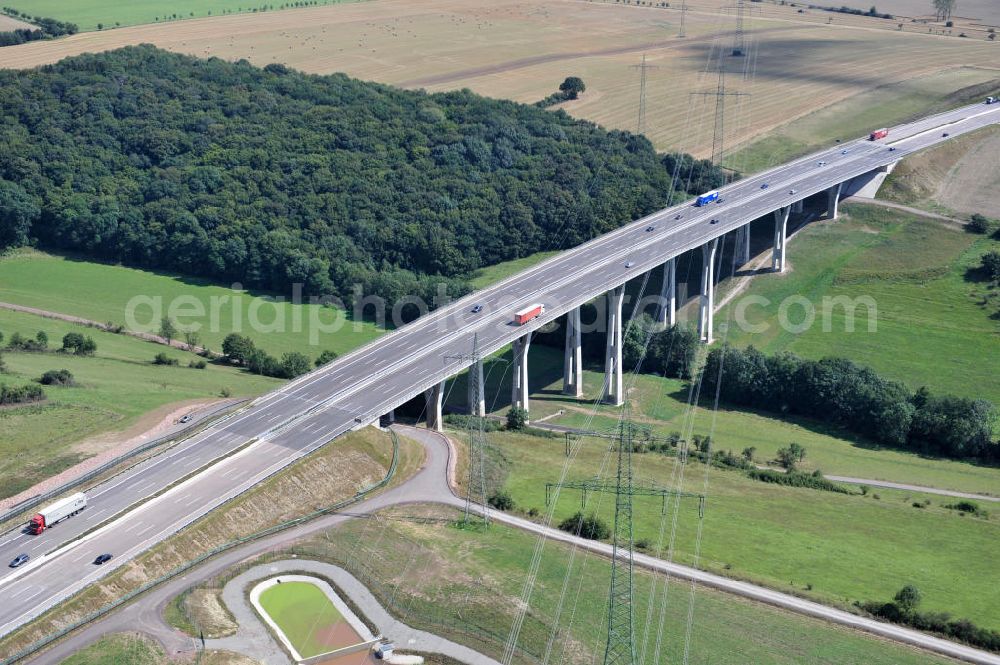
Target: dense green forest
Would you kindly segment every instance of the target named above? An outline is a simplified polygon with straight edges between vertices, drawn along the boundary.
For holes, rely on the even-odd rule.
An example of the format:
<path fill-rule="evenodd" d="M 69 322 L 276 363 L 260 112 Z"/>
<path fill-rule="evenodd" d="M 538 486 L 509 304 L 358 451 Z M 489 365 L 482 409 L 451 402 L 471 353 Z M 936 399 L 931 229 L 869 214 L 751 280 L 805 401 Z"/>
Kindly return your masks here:
<path fill-rule="evenodd" d="M 262 69 L 243 61 L 202 60 L 141 46 L 71 58 L 37 70 L 0 72 L 0 238 L 0 249 L 33 240 L 48 248 L 80 252 L 99 259 L 239 282 L 248 287 L 286 292 L 292 283 L 302 283 L 307 295 L 333 295 L 351 303 L 353 284 L 392 302 L 406 293 L 429 299 L 437 283 L 446 281 L 453 295 L 468 289 L 464 278 L 477 268 L 543 250 L 572 246 L 663 206 L 670 197 L 672 166 L 696 170 L 690 189 L 716 184 L 719 176 L 701 163 L 658 156 L 644 137 L 613 131 L 554 112 L 459 91 L 441 94 L 407 91 L 339 76 L 307 76 L 273 63 Z"/>

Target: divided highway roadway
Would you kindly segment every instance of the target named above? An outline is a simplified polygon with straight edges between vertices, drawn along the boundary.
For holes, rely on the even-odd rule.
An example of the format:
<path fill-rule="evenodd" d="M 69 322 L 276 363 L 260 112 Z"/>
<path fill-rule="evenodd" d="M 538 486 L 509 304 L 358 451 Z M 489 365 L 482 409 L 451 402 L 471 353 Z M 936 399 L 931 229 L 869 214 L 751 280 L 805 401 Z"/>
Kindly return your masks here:
<path fill-rule="evenodd" d="M 343 433 L 368 423 L 443 379 L 458 373 L 468 363 L 448 357 L 471 352 L 475 334 L 482 354 L 492 353 L 576 306 L 685 252 L 784 206 L 894 162 L 911 153 L 959 135 L 1000 121 L 1000 106 L 973 105 L 893 128 L 887 142 L 860 140 L 841 144 L 735 183 L 722 190 L 723 203 L 697 208 L 688 203 L 660 211 L 556 256 L 502 282 L 431 313 L 259 399 L 160 456 L 147 461 L 88 492 L 90 504 L 84 512 L 33 538 L 16 530 L 0 536 L 0 562 L 5 563 L 22 552 L 32 553 L 31 564 L 0 574 L 0 635 L 6 634 L 214 508 Z M 547 312 L 523 327 L 511 325 L 512 311 L 533 302 L 545 303 Z M 116 555 L 112 562 L 98 568 L 90 562 L 103 551 Z M 171 488 L 136 507 L 129 508 L 167 487 Z M 475 302 L 483 306 L 479 314 L 469 311 Z"/>

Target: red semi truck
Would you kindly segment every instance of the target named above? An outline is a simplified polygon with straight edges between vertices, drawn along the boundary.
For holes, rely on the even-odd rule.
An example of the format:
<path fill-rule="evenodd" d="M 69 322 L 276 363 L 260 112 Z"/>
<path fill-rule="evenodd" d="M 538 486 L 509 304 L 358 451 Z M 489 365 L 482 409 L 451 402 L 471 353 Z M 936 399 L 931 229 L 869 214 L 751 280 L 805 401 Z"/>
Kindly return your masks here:
<path fill-rule="evenodd" d="M 869 135 L 869 140 L 873 141 L 881 139 L 887 137 L 890 131 L 886 128 L 882 128 L 874 131 Z"/>
<path fill-rule="evenodd" d="M 513 314 L 514 316 L 514 322 L 518 325 L 524 325 L 524 324 L 540 315 L 544 310 L 544 306 L 541 304 L 533 304 Z"/>
<path fill-rule="evenodd" d="M 47 528 L 83 510 L 87 505 L 86 495 L 82 493 L 76 493 L 41 509 L 36 515 L 31 518 L 28 524 L 28 529 L 31 534 L 36 535 L 40 534 Z"/>

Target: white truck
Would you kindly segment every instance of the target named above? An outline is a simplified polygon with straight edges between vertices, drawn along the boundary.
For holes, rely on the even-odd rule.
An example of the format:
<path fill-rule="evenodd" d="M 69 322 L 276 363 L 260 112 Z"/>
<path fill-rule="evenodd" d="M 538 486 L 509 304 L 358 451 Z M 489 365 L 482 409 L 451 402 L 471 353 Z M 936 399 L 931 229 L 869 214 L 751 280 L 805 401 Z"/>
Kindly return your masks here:
<path fill-rule="evenodd" d="M 991 96 L 986 98 L 985 103 L 985 104 L 990 105 L 996 103 L 1000 100 L 996 97 Z"/>
<path fill-rule="evenodd" d="M 31 534 L 36 535 L 41 534 L 44 530 L 65 519 L 82 511 L 87 505 L 87 500 L 84 493 L 76 493 L 41 509 L 37 514 L 32 517 L 28 524 L 28 529 Z"/>

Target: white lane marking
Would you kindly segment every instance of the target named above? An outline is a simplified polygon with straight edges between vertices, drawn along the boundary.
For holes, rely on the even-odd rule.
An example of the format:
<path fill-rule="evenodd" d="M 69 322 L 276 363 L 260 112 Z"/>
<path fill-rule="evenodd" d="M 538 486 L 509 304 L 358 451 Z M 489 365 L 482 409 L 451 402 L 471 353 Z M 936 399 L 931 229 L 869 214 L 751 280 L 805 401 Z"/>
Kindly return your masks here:
<path fill-rule="evenodd" d="M 15 598 L 24 593 L 30 590 L 35 587 L 32 585 L 26 585 L 24 588 L 18 591 L 8 594 L 7 598 L 11 599 Z"/>
<path fill-rule="evenodd" d="M 17 541 L 26 537 L 27 534 L 19 533 L 19 534 L 7 540 L 0 543 L 0 548 L 6 545 Z"/>

